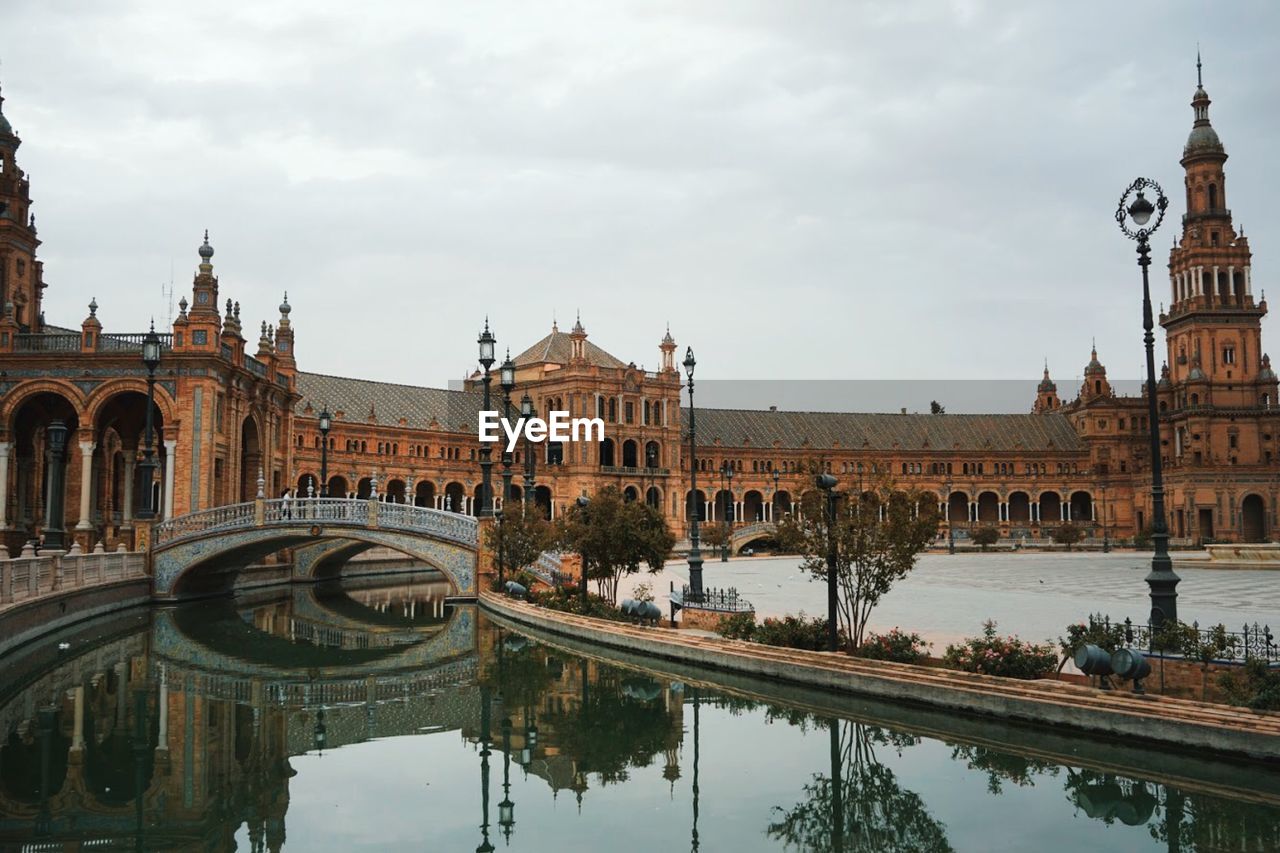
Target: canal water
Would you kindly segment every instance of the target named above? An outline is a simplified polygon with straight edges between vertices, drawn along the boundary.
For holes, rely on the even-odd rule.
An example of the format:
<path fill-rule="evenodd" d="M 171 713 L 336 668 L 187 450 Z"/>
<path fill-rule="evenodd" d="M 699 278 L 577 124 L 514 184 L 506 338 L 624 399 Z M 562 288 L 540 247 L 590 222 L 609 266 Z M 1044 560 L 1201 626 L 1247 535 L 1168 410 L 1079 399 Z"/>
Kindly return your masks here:
<path fill-rule="evenodd" d="M 447 586 L 429 574 L 303 587 L 107 616 L 18 650 L 0 662 L 0 850 L 511 851 L 1005 851 L 1280 850 L 1280 783 L 1272 769 L 1071 733 L 944 714 L 894 703 L 844 698 L 630 658 L 529 635 L 489 620 L 473 606 L 445 606 Z"/>

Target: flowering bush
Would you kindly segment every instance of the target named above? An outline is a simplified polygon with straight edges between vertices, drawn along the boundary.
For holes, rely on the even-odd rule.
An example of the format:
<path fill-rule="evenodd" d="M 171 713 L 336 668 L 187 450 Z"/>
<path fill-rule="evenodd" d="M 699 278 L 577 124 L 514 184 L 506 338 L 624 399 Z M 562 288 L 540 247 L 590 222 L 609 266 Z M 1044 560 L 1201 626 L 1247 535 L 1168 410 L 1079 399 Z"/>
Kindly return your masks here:
<path fill-rule="evenodd" d="M 905 663 L 919 663 L 925 659 L 932 644 L 925 641 L 916 633 L 906 633 L 896 627 L 884 634 L 870 633 L 864 637 L 862 644 L 853 653 L 860 657 L 877 660 L 884 660 Z"/>
<path fill-rule="evenodd" d="M 807 618 L 802 611 L 798 616 L 787 615 L 781 619 L 767 618 L 757 627 L 752 638 L 757 642 L 775 646 L 818 651 L 827 649 L 828 626 L 827 619 L 820 617 Z"/>
<path fill-rule="evenodd" d="M 1059 637 L 1058 641 L 1064 657 L 1071 657 L 1080 646 L 1087 644 L 1095 645 L 1110 653 L 1125 645 L 1125 632 L 1123 623 L 1113 623 L 1101 614 L 1090 615 L 1087 622 L 1075 623 L 1067 626 L 1067 637 Z"/>
<path fill-rule="evenodd" d="M 982 636 L 969 638 L 959 645 L 949 645 L 944 655 L 945 664 L 950 668 L 990 675 L 1026 679 L 1040 678 L 1050 674 L 1056 669 L 1057 655 L 1051 646 L 1028 643 L 1012 635 L 1004 637 L 997 636 L 995 621 L 988 620 L 984 623 Z"/>

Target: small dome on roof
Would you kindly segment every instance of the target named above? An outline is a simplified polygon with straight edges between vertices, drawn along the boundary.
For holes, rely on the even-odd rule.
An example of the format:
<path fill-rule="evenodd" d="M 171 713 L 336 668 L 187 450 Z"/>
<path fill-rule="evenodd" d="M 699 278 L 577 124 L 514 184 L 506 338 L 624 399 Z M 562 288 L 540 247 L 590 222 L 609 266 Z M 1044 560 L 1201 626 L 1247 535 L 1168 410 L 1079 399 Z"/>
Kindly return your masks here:
<path fill-rule="evenodd" d="M 204 241 L 197 251 L 199 255 L 205 263 L 208 263 L 214 254 L 214 250 L 209 241 L 208 232 L 206 228 L 204 235 Z"/>

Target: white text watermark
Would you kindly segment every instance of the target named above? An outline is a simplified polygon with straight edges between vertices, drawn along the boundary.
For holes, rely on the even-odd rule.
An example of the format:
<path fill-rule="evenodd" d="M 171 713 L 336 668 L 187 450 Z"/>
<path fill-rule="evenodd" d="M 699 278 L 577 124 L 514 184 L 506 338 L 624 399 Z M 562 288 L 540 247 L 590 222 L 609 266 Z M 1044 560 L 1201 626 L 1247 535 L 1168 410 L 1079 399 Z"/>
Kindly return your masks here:
<path fill-rule="evenodd" d="M 599 442 L 604 440 L 604 421 L 600 418 L 573 418 L 568 411 L 550 411 L 548 420 L 539 417 L 519 418 L 513 423 L 500 415 L 500 411 L 479 411 L 478 437 L 481 443 L 495 443 L 500 441 L 502 435 L 506 435 L 506 452 L 513 452 L 522 436 L 534 443 L 546 442 L 589 441 Z"/>

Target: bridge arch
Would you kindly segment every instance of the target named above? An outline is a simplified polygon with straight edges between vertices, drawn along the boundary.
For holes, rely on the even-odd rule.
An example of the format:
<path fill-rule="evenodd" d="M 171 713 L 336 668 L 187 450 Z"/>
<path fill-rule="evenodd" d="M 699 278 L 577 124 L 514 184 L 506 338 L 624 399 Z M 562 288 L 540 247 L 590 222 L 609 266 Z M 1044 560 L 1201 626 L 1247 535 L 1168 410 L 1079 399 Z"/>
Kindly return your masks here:
<path fill-rule="evenodd" d="M 473 598 L 477 595 L 476 572 L 478 525 L 474 519 L 445 511 L 374 501 L 331 499 L 327 500 L 259 501 L 213 509 L 175 519 L 156 528 L 152 558 L 154 596 L 167 601 L 228 593 L 241 567 L 287 547 L 299 549 L 293 580 L 310 581 L 331 573 L 336 562 L 373 547 L 387 547 L 438 569 L 451 582 L 457 598 Z"/>

